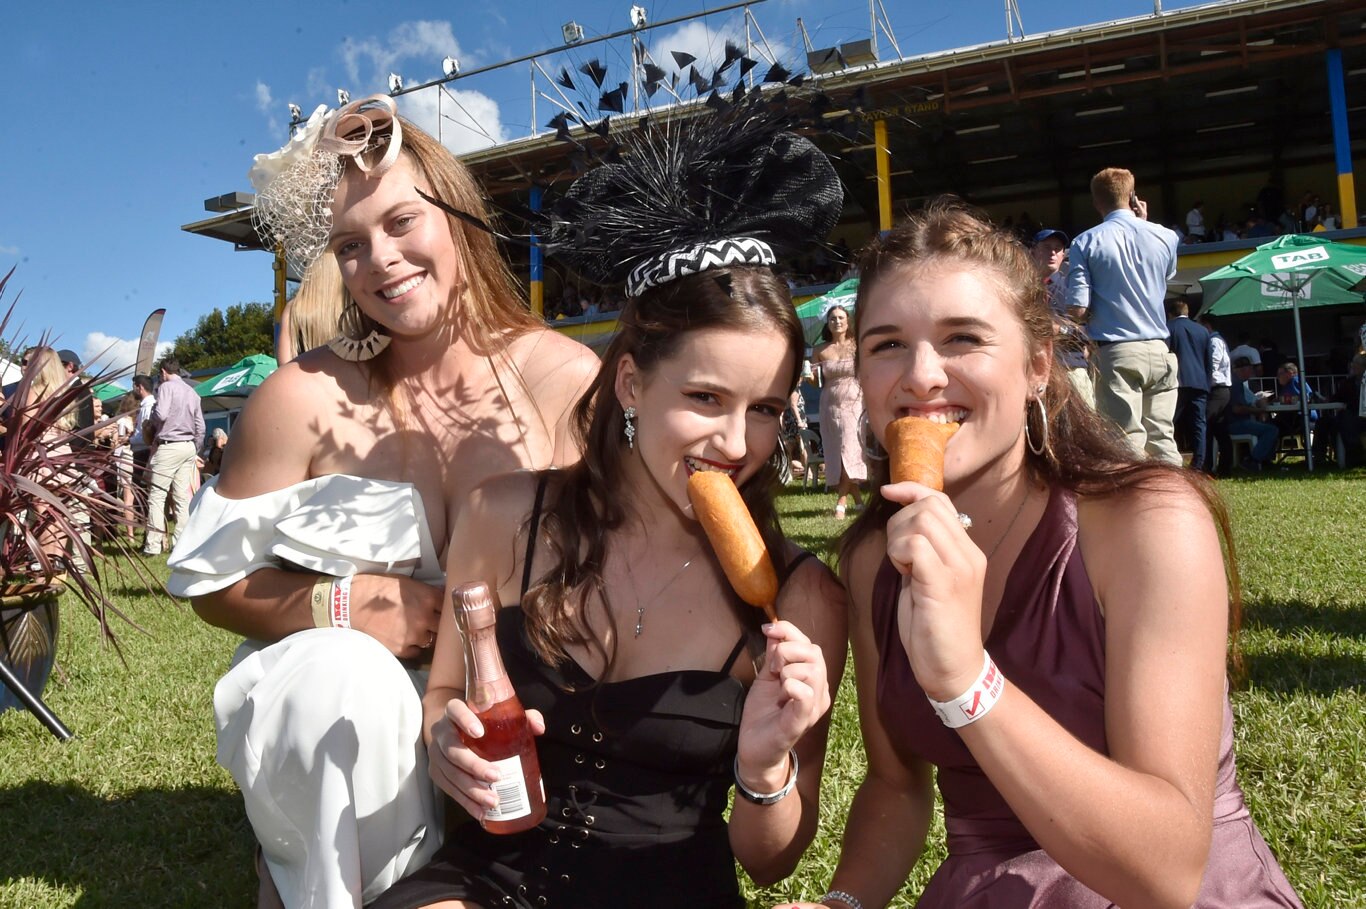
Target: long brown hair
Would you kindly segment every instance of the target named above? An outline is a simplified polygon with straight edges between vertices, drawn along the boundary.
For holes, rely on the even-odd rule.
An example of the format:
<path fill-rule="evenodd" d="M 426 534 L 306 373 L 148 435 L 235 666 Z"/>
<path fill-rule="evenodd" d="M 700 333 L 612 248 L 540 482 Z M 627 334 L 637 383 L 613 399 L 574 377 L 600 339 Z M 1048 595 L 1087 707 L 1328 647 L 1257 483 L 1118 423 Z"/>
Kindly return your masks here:
<path fill-rule="evenodd" d="M 1117 426 L 1076 395 L 1066 371 L 1054 364 L 1041 397 L 1048 424 L 1044 427 L 1038 408 L 1030 407 L 1027 416 L 1031 437 L 1048 439 L 1041 455 L 1026 446 L 1025 465 L 1033 479 L 1051 487 L 1060 486 L 1082 496 L 1106 497 L 1134 489 L 1160 489 L 1175 478 L 1191 486 L 1205 502 L 1217 526 L 1226 551 L 1230 601 L 1231 660 L 1236 674 L 1242 672 L 1238 636 L 1241 620 L 1241 597 L 1236 555 L 1227 508 L 1211 482 L 1202 474 L 1135 455 Z M 1051 312 L 1044 289 L 1025 249 L 1015 237 L 997 229 L 981 214 L 953 198 L 941 198 L 904 220 L 886 235 L 874 239 L 861 253 L 855 320 L 855 338 L 872 289 L 890 273 L 905 266 L 923 267 L 931 263 L 960 265 L 994 283 L 1021 322 L 1031 353 L 1068 344 L 1060 318 Z M 867 535 L 880 531 L 900 506 L 880 496 L 880 487 L 890 481 L 886 457 L 869 459 L 870 505 L 842 536 L 838 550 L 842 562 Z"/>
<path fill-rule="evenodd" d="M 553 567 L 530 587 L 522 601 L 529 639 L 541 658 L 553 666 L 565 661 L 569 643 L 592 647 L 603 657 L 606 678 L 615 658 L 588 625 L 586 607 L 592 594 L 608 603 L 603 575 L 610 533 L 621 527 L 628 515 L 620 500 L 619 484 L 628 450 L 624 438 L 623 409 L 613 389 L 619 363 L 628 353 L 645 375 L 676 355 L 688 334 L 708 328 L 756 332 L 779 331 L 787 340 L 793 364 L 787 392 L 796 386 L 804 340 L 787 287 L 767 268 L 736 267 L 717 269 L 666 283 L 627 303 L 619 318 L 620 330 L 607 347 L 600 372 L 575 408 L 573 429 L 583 449 L 583 459 L 572 468 L 554 473 L 561 478 L 540 524 L 557 558 Z M 776 455 L 739 489 L 781 574 L 785 564 L 783 540 L 773 499 L 779 482 Z M 758 611 L 747 607 L 736 612 L 745 626 L 757 626 Z"/>

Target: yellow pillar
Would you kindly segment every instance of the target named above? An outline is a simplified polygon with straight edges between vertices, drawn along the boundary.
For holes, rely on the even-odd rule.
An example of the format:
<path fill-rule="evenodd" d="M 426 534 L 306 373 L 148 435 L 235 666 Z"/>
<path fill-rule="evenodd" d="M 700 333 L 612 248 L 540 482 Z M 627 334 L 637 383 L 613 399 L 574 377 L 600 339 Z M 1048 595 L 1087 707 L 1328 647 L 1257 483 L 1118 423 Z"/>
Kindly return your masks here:
<path fill-rule="evenodd" d="M 1354 185 L 1354 176 L 1351 172 L 1338 174 L 1338 183 L 1340 222 L 1340 228 L 1356 227 L 1358 218 L 1356 204 L 1356 195 Z"/>
<path fill-rule="evenodd" d="M 879 222 L 881 231 L 889 231 L 892 227 L 892 210 L 890 164 L 886 120 L 879 119 L 874 122 L 878 190 Z"/>
<path fill-rule="evenodd" d="M 274 287 L 275 291 L 274 310 L 274 317 L 276 325 L 280 323 L 287 300 L 287 264 L 282 246 L 277 246 L 275 251 L 274 270 Z"/>

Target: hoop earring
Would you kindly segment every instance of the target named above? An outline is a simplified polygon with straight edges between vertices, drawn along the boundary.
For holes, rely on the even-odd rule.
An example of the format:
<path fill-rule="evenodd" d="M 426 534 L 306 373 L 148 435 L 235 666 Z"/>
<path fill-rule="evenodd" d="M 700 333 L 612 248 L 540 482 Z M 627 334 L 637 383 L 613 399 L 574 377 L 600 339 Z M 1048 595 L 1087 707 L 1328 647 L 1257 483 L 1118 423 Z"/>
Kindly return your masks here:
<path fill-rule="evenodd" d="M 327 342 L 329 349 L 341 359 L 351 362 L 361 362 L 370 360 L 382 353 L 393 339 L 376 327 L 362 337 L 358 337 L 365 328 L 364 316 L 355 300 L 348 295 L 348 301 L 338 320 L 340 334 Z"/>
<path fill-rule="evenodd" d="M 872 432 L 866 410 L 863 410 L 860 415 L 857 425 L 858 438 L 865 458 L 876 461 L 884 461 L 888 459 L 888 453 L 878 441 Z"/>
<path fill-rule="evenodd" d="M 623 411 L 624 423 L 624 434 L 630 449 L 634 449 L 634 441 L 637 431 L 634 421 L 637 414 L 637 409 L 633 406 L 629 406 Z"/>
<path fill-rule="evenodd" d="M 1036 396 L 1030 400 L 1039 406 L 1042 440 L 1037 446 L 1030 430 L 1030 409 L 1027 403 L 1025 426 L 1024 426 L 1027 443 L 1031 452 L 1037 456 L 1045 456 L 1048 450 L 1049 441 L 1048 418 L 1046 407 L 1043 401 L 1043 389 L 1041 388 Z"/>

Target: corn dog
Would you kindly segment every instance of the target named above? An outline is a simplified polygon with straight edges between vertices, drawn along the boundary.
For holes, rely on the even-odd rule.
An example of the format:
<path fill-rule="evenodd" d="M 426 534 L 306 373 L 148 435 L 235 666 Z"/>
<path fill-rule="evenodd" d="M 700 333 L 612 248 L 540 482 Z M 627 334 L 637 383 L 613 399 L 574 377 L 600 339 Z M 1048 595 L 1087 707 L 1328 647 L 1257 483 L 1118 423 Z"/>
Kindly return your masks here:
<path fill-rule="evenodd" d="M 775 603 L 778 592 L 777 576 L 762 538 L 734 483 L 727 474 L 716 471 L 697 471 L 688 478 L 688 495 L 697 516 L 718 557 L 727 578 L 741 599 L 753 606 L 764 610 L 770 621 L 777 621 Z"/>
<path fill-rule="evenodd" d="M 958 422 L 940 423 L 921 417 L 909 416 L 892 421 L 886 429 L 887 447 L 890 458 L 890 474 L 892 482 L 914 481 L 939 491 L 943 491 L 943 480 L 945 451 L 949 438 L 960 428 Z"/>

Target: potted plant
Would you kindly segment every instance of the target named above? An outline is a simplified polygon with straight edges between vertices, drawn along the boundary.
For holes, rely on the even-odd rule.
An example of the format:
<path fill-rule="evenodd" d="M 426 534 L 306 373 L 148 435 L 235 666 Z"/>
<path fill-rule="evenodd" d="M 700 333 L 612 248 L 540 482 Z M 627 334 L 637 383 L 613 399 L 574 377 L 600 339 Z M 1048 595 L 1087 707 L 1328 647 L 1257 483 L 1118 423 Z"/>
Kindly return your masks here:
<path fill-rule="evenodd" d="M 158 584 L 118 531 L 132 520 L 95 480 L 114 467 L 111 449 L 90 443 L 97 426 L 71 431 L 61 428 L 63 415 L 75 410 L 91 395 L 93 386 L 110 380 L 109 374 L 77 378 L 41 394 L 35 392 L 36 369 L 26 369 L 17 383 L 6 388 L 0 423 L 0 657 L 9 673 L 0 673 L 0 709 L 23 704 L 34 710 L 57 735 L 64 737 L 26 695 L 38 699 L 54 663 L 61 600 L 77 601 L 93 615 L 107 641 L 118 647 L 109 616 L 114 615 L 136 628 L 111 600 L 107 588 L 107 572 L 123 573 L 120 564 L 127 565 L 154 590 Z M 117 548 L 114 559 L 107 558 L 94 542 L 96 538 L 112 539 Z M 0 318 L 0 337 L 5 337 L 14 304 Z M 0 300 L 14 270 L 0 278 Z M 47 347 L 45 337 L 34 347 Z"/>

